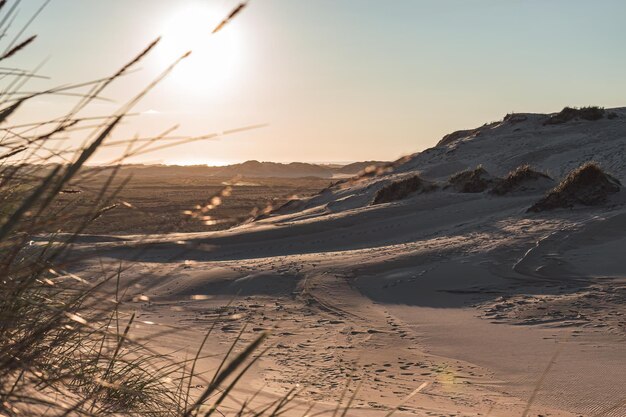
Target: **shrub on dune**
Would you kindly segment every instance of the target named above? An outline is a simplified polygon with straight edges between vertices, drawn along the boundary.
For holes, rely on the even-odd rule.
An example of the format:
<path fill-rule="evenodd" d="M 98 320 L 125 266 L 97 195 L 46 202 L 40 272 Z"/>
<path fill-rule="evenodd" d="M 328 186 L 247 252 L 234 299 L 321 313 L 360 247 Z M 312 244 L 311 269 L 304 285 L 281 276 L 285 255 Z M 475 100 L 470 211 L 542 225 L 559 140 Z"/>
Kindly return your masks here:
<path fill-rule="evenodd" d="M 603 108 L 596 106 L 587 106 L 589 107 L 576 108 L 566 107 L 558 113 L 554 114 L 547 120 L 543 123 L 546 125 L 562 124 L 574 120 L 581 120 L 594 121 L 602 119 L 605 115 L 605 111 Z"/>
<path fill-rule="evenodd" d="M 480 165 L 474 169 L 462 171 L 450 177 L 448 181 L 450 186 L 463 193 L 479 193 L 488 189 L 496 180 Z"/>
<path fill-rule="evenodd" d="M 372 203 L 373 205 L 387 203 L 404 199 L 413 193 L 434 191 L 438 186 L 424 180 L 417 175 L 415 175 L 410 177 L 395 181 L 381 188 L 376 194 Z"/>
<path fill-rule="evenodd" d="M 528 116 L 524 114 L 516 113 L 509 113 L 503 118 L 503 122 L 507 122 L 511 124 L 515 124 L 523 122 L 528 120 Z"/>
<path fill-rule="evenodd" d="M 531 166 L 527 164 L 520 166 L 511 172 L 503 179 L 497 182 L 490 192 L 491 193 L 497 195 L 504 195 L 512 192 L 525 190 L 532 187 L 532 185 L 542 180 L 551 181 L 551 178 L 546 174 L 533 170 Z"/>
<path fill-rule="evenodd" d="M 620 191 L 621 185 L 617 179 L 606 173 L 595 162 L 587 163 L 572 171 L 562 180 L 558 186 L 549 191 L 547 195 L 527 210 L 530 212 L 538 212 L 560 208 L 570 208 L 576 205 L 583 205 L 590 206 L 599 205 L 605 203 L 610 195 Z"/>

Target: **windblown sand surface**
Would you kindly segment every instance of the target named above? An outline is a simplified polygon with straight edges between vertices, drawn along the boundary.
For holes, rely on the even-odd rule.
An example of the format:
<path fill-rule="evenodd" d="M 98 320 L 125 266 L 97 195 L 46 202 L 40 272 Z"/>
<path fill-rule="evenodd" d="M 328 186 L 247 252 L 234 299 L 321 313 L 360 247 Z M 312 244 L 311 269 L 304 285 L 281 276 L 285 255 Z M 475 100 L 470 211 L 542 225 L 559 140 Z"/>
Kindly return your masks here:
<path fill-rule="evenodd" d="M 424 383 L 428 384 L 396 413 L 401 416 L 522 416 L 530 401 L 530 416 L 626 416 L 626 251 L 626 193 L 619 191 L 603 205 L 529 214 L 525 211 L 547 191 L 546 183 L 502 196 L 480 193 L 462 193 L 449 187 L 386 204 L 370 205 L 377 190 L 391 181 L 418 173 L 427 180 L 444 184 L 450 174 L 481 164 L 492 176 L 501 177 L 525 162 L 557 180 L 583 163 L 593 159 L 620 181 L 626 179 L 626 109 L 615 109 L 618 118 L 544 126 L 547 115 L 524 115 L 480 129 L 409 158 L 385 173 L 340 185 L 260 221 L 223 232 L 160 236 L 150 239 L 131 236 L 114 239 L 87 238 L 78 244 L 84 271 L 100 271 L 100 260 L 138 261 L 126 275 L 141 278 L 133 293 L 150 296 L 150 303 L 136 303 L 141 319 L 182 329 L 162 340 L 161 348 L 182 349 L 191 356 L 215 318 L 226 316 L 210 343 L 215 352 L 224 352 L 246 325 L 243 341 L 252 340 L 259 331 L 271 330 L 272 347 L 237 393 L 243 398 L 265 384 L 277 396 L 300 384 L 304 400 L 316 401 L 318 409 L 333 409 L 349 382 L 349 393 L 361 383 L 351 416 L 379 416 Z M 209 371 L 218 360 L 209 358 L 203 365 Z"/>

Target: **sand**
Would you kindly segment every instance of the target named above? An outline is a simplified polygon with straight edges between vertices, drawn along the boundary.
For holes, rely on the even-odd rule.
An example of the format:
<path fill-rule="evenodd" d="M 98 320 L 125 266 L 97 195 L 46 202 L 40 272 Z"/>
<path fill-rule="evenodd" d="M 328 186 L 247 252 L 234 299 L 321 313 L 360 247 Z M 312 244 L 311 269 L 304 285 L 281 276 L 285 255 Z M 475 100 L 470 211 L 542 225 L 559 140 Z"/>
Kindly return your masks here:
<path fill-rule="evenodd" d="M 499 197 L 484 193 L 461 193 L 449 188 L 387 204 L 370 205 L 375 191 L 394 179 L 418 173 L 430 181 L 443 182 L 453 173 L 482 164 L 487 171 L 498 177 L 526 162 L 558 180 L 570 170 L 593 158 L 618 179 L 626 180 L 626 110 L 613 109 L 619 116 L 616 120 L 577 121 L 544 127 L 545 115 L 532 115 L 495 125 L 415 155 L 384 174 L 344 184 L 258 222 L 220 232 L 112 239 L 92 236 L 76 243 L 82 273 L 100 271 L 100 261 L 135 263 L 124 278 L 140 280 L 130 292 L 148 296 L 151 302 L 129 303 L 139 311 L 139 319 L 176 327 L 179 331 L 159 342 L 162 348 L 182 348 L 179 354 L 192 353 L 215 318 L 226 313 L 228 317 L 209 344 L 213 352 L 224 352 L 245 325 L 244 342 L 269 329 L 273 346 L 236 393 L 241 400 L 263 385 L 266 400 L 299 386 L 302 403 L 313 402 L 319 410 L 333 410 L 348 385 L 349 393 L 360 385 L 351 416 L 382 416 L 423 383 L 427 385 L 395 415 L 410 416 L 626 416 L 626 304 L 626 264 L 622 259 L 626 242 L 626 192 L 614 194 L 606 204 L 533 214 L 525 212 L 546 190 L 536 189 Z M 217 358 L 203 361 L 205 371 L 214 368 Z"/>

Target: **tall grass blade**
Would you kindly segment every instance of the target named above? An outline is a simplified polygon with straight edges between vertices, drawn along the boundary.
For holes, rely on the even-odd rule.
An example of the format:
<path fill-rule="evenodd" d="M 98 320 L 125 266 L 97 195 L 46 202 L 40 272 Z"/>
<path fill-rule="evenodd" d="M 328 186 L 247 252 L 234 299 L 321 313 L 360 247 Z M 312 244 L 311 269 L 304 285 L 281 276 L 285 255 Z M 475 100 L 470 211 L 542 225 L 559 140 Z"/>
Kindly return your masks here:
<path fill-rule="evenodd" d="M 246 359 L 250 357 L 267 337 L 267 333 L 263 333 L 234 358 L 226 368 L 222 371 L 220 373 L 191 407 L 187 409 L 183 416 L 184 417 L 188 417 L 202 405 L 220 385 L 240 367 Z"/>

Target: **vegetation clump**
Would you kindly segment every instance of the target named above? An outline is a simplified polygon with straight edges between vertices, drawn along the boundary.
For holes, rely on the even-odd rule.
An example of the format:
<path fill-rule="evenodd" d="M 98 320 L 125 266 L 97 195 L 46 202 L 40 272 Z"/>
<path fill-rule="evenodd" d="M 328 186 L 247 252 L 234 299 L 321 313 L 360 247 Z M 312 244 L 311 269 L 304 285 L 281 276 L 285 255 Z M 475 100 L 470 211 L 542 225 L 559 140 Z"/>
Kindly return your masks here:
<path fill-rule="evenodd" d="M 475 168 L 476 169 L 466 170 L 455 174 L 449 178 L 449 184 L 458 191 L 464 193 L 479 193 L 488 189 L 495 181 L 485 169 L 480 165 Z"/>
<path fill-rule="evenodd" d="M 379 190 L 378 190 L 372 203 L 373 205 L 386 203 L 401 200 L 416 192 L 421 192 L 421 193 L 433 191 L 437 188 L 437 186 L 424 180 L 417 175 L 416 175 L 390 183 Z"/>
<path fill-rule="evenodd" d="M 533 170 L 531 166 L 527 164 L 523 164 L 512 171 L 503 179 L 497 182 L 490 192 L 496 195 L 504 195 L 512 192 L 525 190 L 530 185 L 542 180 L 552 180 L 549 176 L 543 173 Z"/>
<path fill-rule="evenodd" d="M 525 114 L 515 113 L 508 113 L 503 119 L 503 121 L 512 124 L 520 123 L 528 120 L 528 118 Z"/>
<path fill-rule="evenodd" d="M 604 118 L 606 112 L 603 108 L 596 106 L 589 106 L 587 107 L 578 108 L 566 107 L 558 113 L 552 115 L 549 119 L 544 122 L 544 125 L 549 125 L 562 124 L 574 120 L 579 120 L 596 121 Z"/>
<path fill-rule="evenodd" d="M 576 205 L 582 205 L 591 206 L 603 204 L 607 201 L 609 195 L 620 191 L 621 184 L 617 179 L 606 173 L 595 163 L 587 163 L 572 171 L 562 180 L 558 186 L 549 191 L 547 195 L 528 209 L 529 212 L 539 212 L 561 208 L 570 208 Z"/>

